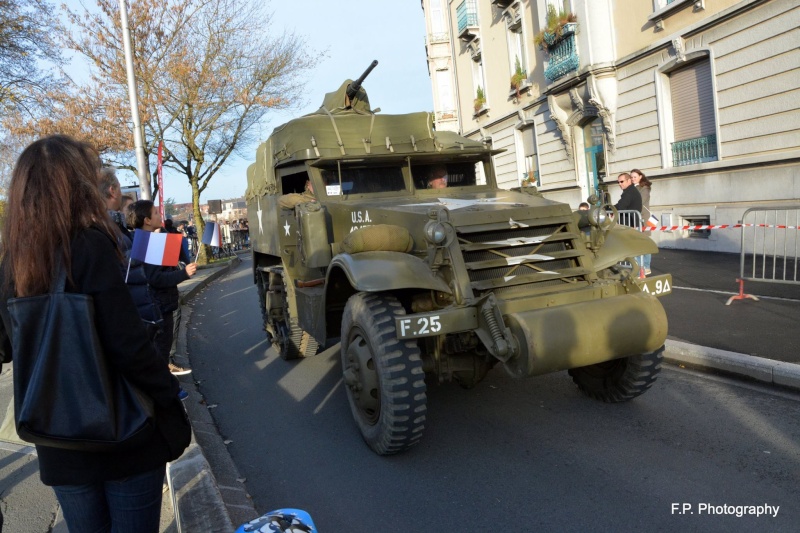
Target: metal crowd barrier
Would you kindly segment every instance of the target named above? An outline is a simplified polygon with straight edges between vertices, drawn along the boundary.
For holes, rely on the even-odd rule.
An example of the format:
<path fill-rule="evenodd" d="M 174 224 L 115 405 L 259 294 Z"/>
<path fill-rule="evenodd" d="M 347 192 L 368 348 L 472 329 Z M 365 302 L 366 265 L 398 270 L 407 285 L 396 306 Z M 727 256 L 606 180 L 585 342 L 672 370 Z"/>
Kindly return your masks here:
<path fill-rule="evenodd" d="M 751 208 L 744 212 L 742 219 L 741 250 L 740 255 L 739 294 L 728 299 L 726 306 L 735 300 L 746 299 L 759 300 L 755 296 L 744 293 L 744 281 L 750 281 L 791 284 L 800 284 L 800 232 L 798 228 L 800 221 L 800 205 L 791 205 L 766 208 Z"/>
<path fill-rule="evenodd" d="M 800 205 L 767 208 L 750 208 L 744 214 L 742 220 L 742 244 L 740 270 L 740 277 L 745 280 L 795 284 L 800 284 L 800 240 L 797 227 L 800 220 Z M 748 251 L 750 256 L 750 263 L 747 262 Z"/>
<path fill-rule="evenodd" d="M 640 212 L 635 210 L 621 210 L 617 212 L 618 214 L 618 224 L 627 226 L 632 227 L 640 232 L 642 229 L 642 217 Z"/>
<path fill-rule="evenodd" d="M 634 210 L 617 210 L 618 218 L 617 223 L 621 225 L 629 226 L 641 232 L 643 226 L 641 212 Z M 638 256 L 637 259 L 639 270 L 639 278 L 645 278 L 643 266 L 643 256 Z M 632 264 L 626 261 L 619 264 L 627 268 L 633 268 Z"/>

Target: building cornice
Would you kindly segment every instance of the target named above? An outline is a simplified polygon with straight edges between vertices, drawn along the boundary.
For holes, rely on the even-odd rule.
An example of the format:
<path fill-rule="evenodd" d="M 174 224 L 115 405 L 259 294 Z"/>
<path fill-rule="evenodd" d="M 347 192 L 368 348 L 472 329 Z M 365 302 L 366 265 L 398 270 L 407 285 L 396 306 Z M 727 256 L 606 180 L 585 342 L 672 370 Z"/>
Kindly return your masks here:
<path fill-rule="evenodd" d="M 616 68 L 620 68 L 641 58 L 671 46 L 673 40 L 682 37 L 691 37 L 754 8 L 766 3 L 771 0 L 742 0 L 740 3 L 695 23 L 678 29 L 678 30 L 669 34 L 646 47 L 621 58 L 615 61 Z"/>

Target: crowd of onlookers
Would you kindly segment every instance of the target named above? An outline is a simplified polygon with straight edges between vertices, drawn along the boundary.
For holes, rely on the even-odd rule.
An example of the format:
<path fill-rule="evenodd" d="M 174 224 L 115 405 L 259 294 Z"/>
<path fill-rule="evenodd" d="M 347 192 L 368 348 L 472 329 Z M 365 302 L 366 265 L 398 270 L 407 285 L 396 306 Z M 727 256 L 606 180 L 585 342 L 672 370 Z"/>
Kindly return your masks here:
<path fill-rule="evenodd" d="M 133 230 L 164 232 L 159 210 L 148 200 L 124 199 L 114 172 L 103 168 L 98 151 L 93 146 L 59 134 L 37 140 L 22 152 L 14 167 L 6 195 L 7 205 L 3 214 L 0 271 L 0 361 L 15 364 L 14 383 L 25 386 L 26 395 L 15 395 L 15 424 L 19 431 L 19 408 L 33 398 L 44 398 L 50 405 L 71 406 L 70 434 L 82 437 L 68 443 L 53 433 L 27 438 L 36 445 L 41 481 L 53 488 L 69 531 L 116 531 L 122 533 L 158 533 L 166 462 L 177 459 L 191 442 L 191 426 L 181 400 L 187 397 L 174 375 L 190 373 L 169 358 L 174 352 L 174 314 L 179 308 L 177 284 L 195 274 L 196 266 L 185 253 L 179 266 L 143 263 L 132 258 Z M 74 331 L 73 342 L 66 348 L 59 342 L 40 343 L 49 351 L 70 355 L 69 388 L 60 387 L 59 377 L 35 364 L 42 360 L 40 351 L 17 348 L 21 340 L 30 340 L 27 332 L 49 327 L 53 321 L 42 321 L 40 316 L 20 314 L 15 302 L 23 300 L 29 303 L 49 302 L 49 309 L 56 309 L 54 302 L 82 302 L 73 306 L 58 305 L 59 317 L 90 316 L 86 330 Z M 92 438 L 110 417 L 117 428 L 137 427 L 135 445 L 117 435 L 104 437 L 102 449 Z M 99 393 L 108 383 L 125 383 L 143 399 L 124 402 Z M 34 379 L 16 369 L 33 369 L 54 384 L 51 388 L 27 387 Z M 149 415 L 142 421 L 132 405 L 150 404 Z M 45 412 L 36 423 L 51 429 Z M 47 213 L 48 224 L 30 224 Z M 57 299 L 66 293 L 76 296 L 70 299 Z M 83 380 L 84 385 L 77 389 L 73 385 Z"/>

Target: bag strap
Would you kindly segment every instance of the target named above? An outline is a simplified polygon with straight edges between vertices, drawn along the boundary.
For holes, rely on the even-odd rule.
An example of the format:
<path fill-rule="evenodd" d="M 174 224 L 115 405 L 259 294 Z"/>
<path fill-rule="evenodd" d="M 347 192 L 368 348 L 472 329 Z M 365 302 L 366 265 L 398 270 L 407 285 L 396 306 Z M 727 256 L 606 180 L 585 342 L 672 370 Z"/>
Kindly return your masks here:
<path fill-rule="evenodd" d="M 58 255 L 55 261 L 54 268 L 57 274 L 54 278 L 55 283 L 51 288 L 51 293 L 63 294 L 65 291 L 66 278 L 67 276 L 66 269 L 63 267 L 61 257 Z"/>

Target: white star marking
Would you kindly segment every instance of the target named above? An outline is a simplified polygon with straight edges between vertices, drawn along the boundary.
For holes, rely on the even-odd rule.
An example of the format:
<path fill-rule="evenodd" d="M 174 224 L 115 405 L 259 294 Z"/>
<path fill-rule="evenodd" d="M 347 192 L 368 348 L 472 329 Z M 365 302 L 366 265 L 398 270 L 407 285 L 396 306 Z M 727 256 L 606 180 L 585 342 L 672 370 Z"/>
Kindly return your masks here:
<path fill-rule="evenodd" d="M 438 202 L 433 202 L 413 204 L 406 204 L 402 206 L 434 206 L 441 205 L 453 210 L 482 204 L 499 205 L 514 205 L 519 202 L 500 202 L 504 197 L 500 198 L 465 199 L 449 198 L 437 198 Z"/>
<path fill-rule="evenodd" d="M 257 212 L 259 227 L 259 231 L 263 236 L 263 227 L 262 214 L 263 212 L 260 206 L 260 198 L 258 198 L 258 207 Z"/>
<path fill-rule="evenodd" d="M 290 235 L 290 226 L 288 221 L 287 219 L 285 226 L 282 227 L 285 229 L 285 235 L 288 236 Z"/>

